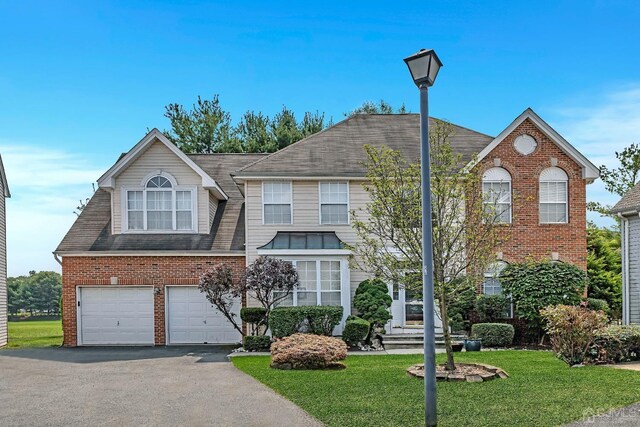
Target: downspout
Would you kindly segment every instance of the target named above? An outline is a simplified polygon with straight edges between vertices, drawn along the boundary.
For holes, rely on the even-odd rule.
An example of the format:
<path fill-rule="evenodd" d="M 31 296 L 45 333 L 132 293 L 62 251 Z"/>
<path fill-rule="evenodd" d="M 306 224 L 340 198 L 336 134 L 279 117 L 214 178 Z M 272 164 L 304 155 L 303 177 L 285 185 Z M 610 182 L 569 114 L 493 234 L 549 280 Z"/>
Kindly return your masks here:
<path fill-rule="evenodd" d="M 56 252 L 52 252 L 54 258 L 57 263 L 61 266 L 62 266 L 62 262 L 60 258 Z"/>

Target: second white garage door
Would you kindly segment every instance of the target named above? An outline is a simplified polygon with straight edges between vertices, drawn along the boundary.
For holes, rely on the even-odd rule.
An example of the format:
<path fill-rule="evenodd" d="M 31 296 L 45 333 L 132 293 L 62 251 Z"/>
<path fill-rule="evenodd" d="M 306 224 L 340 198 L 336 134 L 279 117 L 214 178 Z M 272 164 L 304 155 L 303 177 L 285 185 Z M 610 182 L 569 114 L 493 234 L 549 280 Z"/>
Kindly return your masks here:
<path fill-rule="evenodd" d="M 166 288 L 167 308 L 168 312 L 167 319 L 168 323 L 167 332 L 168 344 L 210 344 L 237 343 L 241 341 L 240 334 L 218 309 L 217 310 L 195 286 L 174 286 Z M 234 306 L 234 310 L 239 319 L 240 304 L 238 300 Z"/>

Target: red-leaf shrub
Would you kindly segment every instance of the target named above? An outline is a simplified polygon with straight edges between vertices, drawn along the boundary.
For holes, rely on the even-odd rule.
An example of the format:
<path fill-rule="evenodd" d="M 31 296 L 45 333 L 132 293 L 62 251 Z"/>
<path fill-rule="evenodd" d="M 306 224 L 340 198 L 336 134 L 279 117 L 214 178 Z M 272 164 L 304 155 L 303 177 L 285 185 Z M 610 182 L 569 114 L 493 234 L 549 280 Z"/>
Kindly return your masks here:
<path fill-rule="evenodd" d="M 284 369 L 322 369 L 337 365 L 339 361 L 344 360 L 347 355 L 347 346 L 344 341 L 336 338 L 311 334 L 302 334 L 298 333 L 276 341 L 271 345 L 272 362 L 271 366 L 275 368 Z"/>
<path fill-rule="evenodd" d="M 541 315 L 546 321 L 546 329 L 550 336 L 553 349 L 557 356 L 571 366 L 583 363 L 595 340 L 597 332 L 607 325 L 608 319 L 607 315 L 601 311 L 593 311 L 581 306 L 555 305 L 541 310 Z"/>

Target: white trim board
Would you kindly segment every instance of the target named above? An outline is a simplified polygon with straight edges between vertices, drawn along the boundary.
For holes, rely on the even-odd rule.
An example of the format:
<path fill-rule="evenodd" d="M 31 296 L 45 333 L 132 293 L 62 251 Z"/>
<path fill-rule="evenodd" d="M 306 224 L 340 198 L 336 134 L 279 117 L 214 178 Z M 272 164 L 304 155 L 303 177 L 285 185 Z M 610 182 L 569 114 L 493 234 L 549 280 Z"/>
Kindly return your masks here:
<path fill-rule="evenodd" d="M 216 181 L 164 136 L 158 129 L 154 128 L 144 137 L 128 152 L 120 159 L 106 172 L 98 179 L 98 187 L 111 189 L 115 188 L 115 178 L 121 173 L 147 149 L 152 144 L 157 140 L 163 144 L 179 158 L 196 173 L 202 178 L 202 186 L 211 191 L 221 200 L 228 200 L 228 196 L 219 186 Z"/>
<path fill-rule="evenodd" d="M 558 133 L 530 108 L 528 108 L 520 115 L 505 129 L 487 146 L 480 152 L 474 162 L 469 165 L 470 168 L 488 156 L 490 152 L 518 127 L 521 123 L 528 119 L 530 120 L 556 144 L 560 148 L 577 163 L 582 166 L 582 178 L 590 182 L 598 178 L 600 174 L 599 169 Z"/>

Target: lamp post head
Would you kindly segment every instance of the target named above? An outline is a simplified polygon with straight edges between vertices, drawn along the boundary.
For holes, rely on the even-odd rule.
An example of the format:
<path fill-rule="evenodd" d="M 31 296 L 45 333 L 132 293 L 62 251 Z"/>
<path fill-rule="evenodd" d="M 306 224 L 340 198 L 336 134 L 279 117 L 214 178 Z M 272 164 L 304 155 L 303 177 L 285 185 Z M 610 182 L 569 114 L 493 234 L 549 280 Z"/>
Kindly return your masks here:
<path fill-rule="evenodd" d="M 419 88 L 421 85 L 432 86 L 442 65 L 442 63 L 433 49 L 421 49 L 420 51 L 405 58 L 404 60 L 408 67 L 414 81 Z"/>

